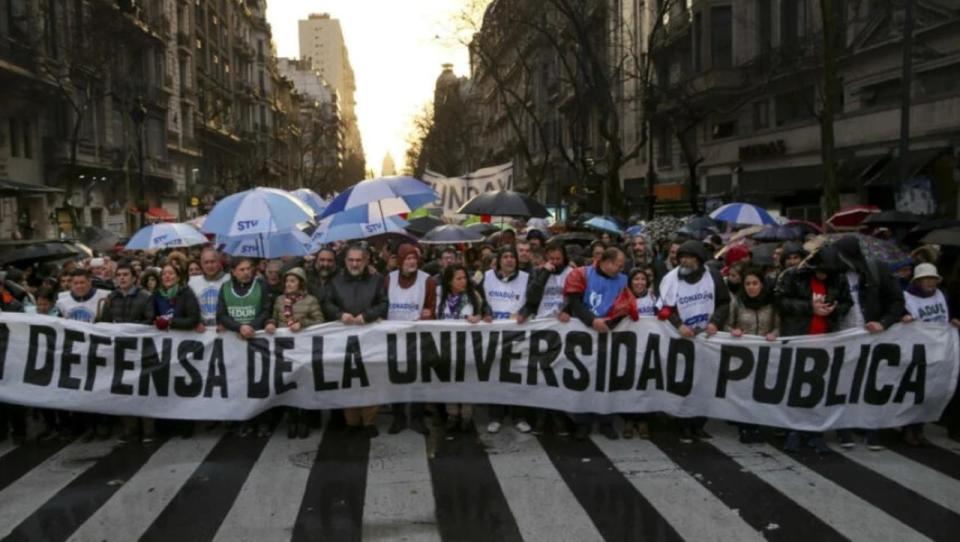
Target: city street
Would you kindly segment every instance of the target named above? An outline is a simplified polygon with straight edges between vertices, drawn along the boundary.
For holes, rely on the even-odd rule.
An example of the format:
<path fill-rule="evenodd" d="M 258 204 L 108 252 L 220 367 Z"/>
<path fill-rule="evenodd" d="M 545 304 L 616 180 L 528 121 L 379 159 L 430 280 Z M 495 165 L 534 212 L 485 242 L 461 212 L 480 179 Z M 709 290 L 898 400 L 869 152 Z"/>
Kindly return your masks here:
<path fill-rule="evenodd" d="M 906 449 L 890 434 L 885 451 L 843 450 L 831 443 L 836 454 L 820 458 L 811 452 L 788 456 L 775 445 L 740 445 L 734 427 L 714 421 L 706 428 L 713 438 L 690 445 L 679 444 L 673 432 L 657 431 L 651 440 L 609 440 L 596 435 L 586 442 L 553 436 L 522 435 L 508 428 L 496 435 L 421 436 L 408 430 L 398 435 L 386 435 L 388 416 L 380 416 L 381 435 L 371 440 L 337 430 L 318 432 L 303 440 L 288 440 L 282 427 L 269 439 L 226 437 L 220 429 L 188 439 L 175 438 L 150 445 L 91 442 L 30 443 L 14 448 L 8 441 L 0 445 L 0 535 L 5 540 L 219 540 L 498 540 L 586 541 L 591 540 L 953 540 L 960 527 L 960 443 L 948 440 L 941 427 L 927 426 L 933 446 Z"/>

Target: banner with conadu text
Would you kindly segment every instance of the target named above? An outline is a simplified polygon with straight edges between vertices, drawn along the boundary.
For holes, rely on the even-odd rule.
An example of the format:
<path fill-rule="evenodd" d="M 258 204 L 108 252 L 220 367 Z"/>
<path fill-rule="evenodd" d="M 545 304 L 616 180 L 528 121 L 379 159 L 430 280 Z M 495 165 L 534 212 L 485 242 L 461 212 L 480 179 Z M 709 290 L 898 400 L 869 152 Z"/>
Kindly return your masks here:
<path fill-rule="evenodd" d="M 679 417 L 700 416 L 810 431 L 847 427 L 883 428 L 937 419 L 954 393 L 958 372 L 958 333 L 947 325 L 903 323 L 875 336 L 857 329 L 828 335 L 793 337 L 770 342 L 758 337 L 735 338 L 722 333 L 713 337 L 681 338 L 671 326 L 654 319 L 624 322 L 603 336 L 574 321 L 563 325 L 555 320 L 469 324 L 465 322 L 384 322 L 363 326 L 324 324 L 295 333 L 284 330 L 243 340 L 233 333 L 159 332 L 152 327 L 120 324 L 87 324 L 37 315 L 2 313 L 0 317 L 0 401 L 47 408 L 160 418 L 241 420 L 278 405 L 322 409 L 405 402 L 511 404 L 575 412 L 663 412 Z"/>

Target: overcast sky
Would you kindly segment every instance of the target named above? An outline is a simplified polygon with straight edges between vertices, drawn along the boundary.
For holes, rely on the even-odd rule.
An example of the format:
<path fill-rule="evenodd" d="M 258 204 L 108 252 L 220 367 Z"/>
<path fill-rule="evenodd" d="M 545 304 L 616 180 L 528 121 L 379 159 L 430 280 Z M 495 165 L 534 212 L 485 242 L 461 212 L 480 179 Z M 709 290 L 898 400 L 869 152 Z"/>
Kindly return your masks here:
<path fill-rule="evenodd" d="M 458 45 L 453 30 L 459 25 L 452 23 L 470 0 L 269 0 L 268 16 L 279 56 L 299 57 L 297 20 L 306 19 L 308 14 L 326 12 L 340 20 L 356 79 L 357 114 L 367 160 L 367 167 L 379 174 L 384 154 L 389 151 L 393 154 L 398 170 L 402 170 L 410 120 L 432 97 L 434 85 L 443 63 L 453 62 L 457 76 L 469 75 L 469 58 L 465 47 Z"/>

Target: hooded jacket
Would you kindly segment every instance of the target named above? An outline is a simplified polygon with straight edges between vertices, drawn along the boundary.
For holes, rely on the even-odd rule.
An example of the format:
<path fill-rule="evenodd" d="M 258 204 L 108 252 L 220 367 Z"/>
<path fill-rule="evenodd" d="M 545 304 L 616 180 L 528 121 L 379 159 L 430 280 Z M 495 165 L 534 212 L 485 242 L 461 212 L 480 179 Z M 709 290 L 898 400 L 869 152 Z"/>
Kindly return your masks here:
<path fill-rule="evenodd" d="M 853 236 L 844 236 L 835 243 L 840 258 L 848 269 L 856 273 L 859 278 L 857 293 L 859 305 L 865 322 L 880 322 L 886 329 L 900 321 L 905 309 L 903 293 L 898 281 L 884 264 L 872 258 L 867 258 L 863 255 L 857 238 Z"/>
<path fill-rule="evenodd" d="M 705 244 L 695 240 L 688 240 L 681 245 L 677 251 L 678 262 L 682 256 L 687 255 L 696 257 L 700 264 L 698 269 L 689 275 L 680 275 L 678 266 L 671 270 L 667 277 L 675 275 L 677 280 L 686 282 L 691 285 L 700 281 L 705 273 L 710 273 L 714 284 L 714 310 L 708 321 L 722 330 L 729 314 L 730 294 L 723 278 L 718 270 L 707 265 L 710 260 L 710 255 Z M 684 325 L 676 306 L 666 305 L 666 301 L 661 297 L 664 302 L 664 306 L 661 310 L 660 317 L 667 320 L 678 329 Z M 666 295 L 666 290 L 662 288 L 663 282 L 661 282 L 660 295 Z"/>
<path fill-rule="evenodd" d="M 826 298 L 837 303 L 836 309 L 828 318 L 828 332 L 837 331 L 843 319 L 852 307 L 849 286 L 837 260 L 836 251 L 831 247 L 826 247 L 812 260 L 811 265 L 804 265 L 786 270 L 780 275 L 775 290 L 775 301 L 779 314 L 781 336 L 789 336 L 806 335 L 810 328 L 811 319 L 814 315 L 811 282 L 818 267 L 823 267 L 827 274 L 826 284 Z"/>

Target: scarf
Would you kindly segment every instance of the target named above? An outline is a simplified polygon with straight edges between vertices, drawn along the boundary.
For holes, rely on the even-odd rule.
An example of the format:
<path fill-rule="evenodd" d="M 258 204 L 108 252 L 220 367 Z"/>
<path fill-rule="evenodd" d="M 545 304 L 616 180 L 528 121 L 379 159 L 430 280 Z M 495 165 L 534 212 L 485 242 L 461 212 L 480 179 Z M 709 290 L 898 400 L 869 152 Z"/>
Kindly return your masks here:
<path fill-rule="evenodd" d="M 163 288 L 162 286 L 158 286 L 156 291 L 164 298 L 168 300 L 172 300 L 179 294 L 180 288 L 180 284 L 176 284 L 168 289 Z"/>
<path fill-rule="evenodd" d="M 917 297 L 924 298 L 928 298 L 933 296 L 937 293 L 937 289 L 930 293 L 927 293 L 921 288 L 916 284 L 911 284 L 907 290 L 907 292 Z"/>
<path fill-rule="evenodd" d="M 739 288 L 738 297 L 742 305 L 751 310 L 759 310 L 766 306 L 770 305 L 772 301 L 771 298 L 769 285 L 765 284 L 764 285 L 759 296 L 755 297 L 750 297 L 747 293 L 745 288 Z"/>
<path fill-rule="evenodd" d="M 460 294 L 448 294 L 446 301 L 446 314 L 453 318 L 459 318 L 466 304 L 467 298 L 464 292 Z"/>
<path fill-rule="evenodd" d="M 294 305 L 304 298 L 305 294 L 302 292 L 297 292 L 293 294 L 285 294 L 282 312 L 283 316 L 287 323 L 287 328 L 294 323 L 294 314 L 293 309 Z"/>

